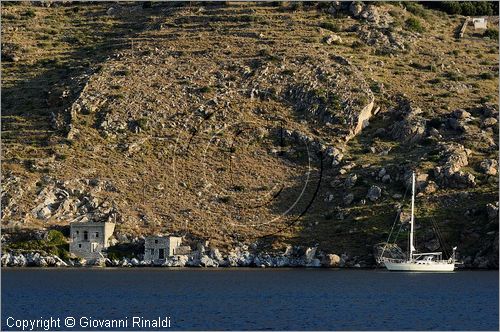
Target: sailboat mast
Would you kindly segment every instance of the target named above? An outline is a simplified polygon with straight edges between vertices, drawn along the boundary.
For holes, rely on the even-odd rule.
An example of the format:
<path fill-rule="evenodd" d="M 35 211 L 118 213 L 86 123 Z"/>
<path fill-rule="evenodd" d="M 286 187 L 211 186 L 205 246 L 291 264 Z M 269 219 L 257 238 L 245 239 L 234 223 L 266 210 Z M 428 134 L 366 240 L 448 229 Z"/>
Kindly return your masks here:
<path fill-rule="evenodd" d="M 415 190 L 415 172 L 413 172 L 412 175 L 412 190 L 411 211 L 410 230 L 410 234 L 409 243 L 410 241 L 409 248 L 409 259 L 412 260 L 413 258 L 413 253 L 415 249 L 414 246 L 413 242 L 414 232 L 414 210 Z"/>

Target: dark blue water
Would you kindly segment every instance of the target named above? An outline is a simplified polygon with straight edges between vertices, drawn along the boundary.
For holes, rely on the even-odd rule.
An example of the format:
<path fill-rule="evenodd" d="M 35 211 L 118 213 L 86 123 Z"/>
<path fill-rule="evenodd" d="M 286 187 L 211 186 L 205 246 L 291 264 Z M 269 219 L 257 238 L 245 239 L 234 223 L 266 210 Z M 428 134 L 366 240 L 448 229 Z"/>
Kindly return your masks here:
<path fill-rule="evenodd" d="M 7 326 L 8 316 L 16 319 L 61 318 L 61 328 L 65 329 L 63 321 L 66 316 L 75 317 L 77 330 L 88 330 L 78 325 L 81 317 L 96 319 L 127 319 L 131 329 L 131 317 L 136 316 L 148 319 L 170 317 L 171 329 L 204 330 L 238 329 L 325 330 L 499 330 L 498 271 L 466 271 L 436 274 L 357 270 L 276 269 L 272 270 L 248 269 L 215 270 L 189 269 L 176 270 L 139 268 L 133 269 L 27 269 L 2 269 L 2 330 L 15 330 Z"/>

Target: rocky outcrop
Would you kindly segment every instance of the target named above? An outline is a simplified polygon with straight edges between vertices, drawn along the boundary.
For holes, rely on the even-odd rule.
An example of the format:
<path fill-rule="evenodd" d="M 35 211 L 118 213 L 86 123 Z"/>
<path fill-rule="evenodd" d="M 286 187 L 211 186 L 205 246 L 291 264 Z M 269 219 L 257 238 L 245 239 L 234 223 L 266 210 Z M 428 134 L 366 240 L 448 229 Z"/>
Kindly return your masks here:
<path fill-rule="evenodd" d="M 117 217 L 117 211 L 112 202 L 102 198 L 100 192 L 112 192 L 115 190 L 113 185 L 108 181 L 101 181 L 98 179 L 90 179 L 66 181 L 57 181 L 47 178 L 45 184 L 39 192 L 36 200 L 37 204 L 31 211 L 33 217 L 42 220 L 54 219 L 59 220 L 72 220 L 76 218 L 91 220 L 106 220 L 111 221 Z"/>
<path fill-rule="evenodd" d="M 348 175 L 344 183 L 345 188 L 350 188 L 354 187 L 358 178 L 358 176 L 354 173 L 352 173 Z"/>
<path fill-rule="evenodd" d="M 498 161 L 494 159 L 486 159 L 480 163 L 480 167 L 481 171 L 485 174 L 494 176 L 497 175 L 498 171 Z"/>
<path fill-rule="evenodd" d="M 383 190 L 379 187 L 374 185 L 369 188 L 366 198 L 367 197 L 370 201 L 374 202 L 376 201 L 380 198 L 382 191 Z"/>
<path fill-rule="evenodd" d="M 37 252 L 29 252 L 25 253 L 19 252 L 10 252 L 2 254 L 0 261 L 1 261 L 1 266 L 16 267 L 32 266 L 43 267 L 62 267 L 69 266 L 69 264 L 65 262 L 57 256 L 53 255 L 41 254 Z"/>
<path fill-rule="evenodd" d="M 110 259 L 102 257 L 98 259 L 88 260 L 76 258 L 65 261 L 56 256 L 43 254 L 36 252 L 9 252 L 2 254 L 1 261 L 2 266 L 14 267 L 33 266 L 52 266 L 56 267 L 71 266 L 77 267 L 82 266 L 135 267 L 150 266 L 173 267 L 201 267 L 205 268 L 226 267 L 319 267 L 343 267 L 347 261 L 349 266 L 353 266 L 358 262 L 345 255 L 341 257 L 334 254 L 326 255 L 318 251 L 316 247 L 303 248 L 289 246 L 283 253 L 273 252 L 259 252 L 251 253 L 247 245 L 243 245 L 223 254 L 216 248 L 206 249 L 202 246 L 188 255 L 176 255 L 161 261 L 151 261 L 134 258 Z"/>
<path fill-rule="evenodd" d="M 435 167 L 434 172 L 434 176 L 441 185 L 454 188 L 467 188 L 475 186 L 476 184 L 474 175 L 470 173 L 462 171 L 461 168 L 468 165 L 468 156 L 470 152 L 462 145 L 455 143 L 446 144 L 444 143 L 441 154 L 446 159 L 443 165 Z"/>
<path fill-rule="evenodd" d="M 407 100 L 400 101 L 399 112 L 402 119 L 394 123 L 391 127 L 391 131 L 390 133 L 393 139 L 406 143 L 412 144 L 420 141 L 425 136 L 426 128 L 426 121 L 423 117 L 419 115 L 422 111 L 420 108 L 416 107 Z"/>
<path fill-rule="evenodd" d="M 339 256 L 335 254 L 326 254 L 321 261 L 321 265 L 325 267 L 339 267 L 341 260 L 340 256 Z"/>
<path fill-rule="evenodd" d="M 489 220 L 496 221 L 498 221 L 499 209 L 499 202 L 494 202 L 496 203 L 489 203 L 486 205 L 486 209 L 487 215 Z"/>

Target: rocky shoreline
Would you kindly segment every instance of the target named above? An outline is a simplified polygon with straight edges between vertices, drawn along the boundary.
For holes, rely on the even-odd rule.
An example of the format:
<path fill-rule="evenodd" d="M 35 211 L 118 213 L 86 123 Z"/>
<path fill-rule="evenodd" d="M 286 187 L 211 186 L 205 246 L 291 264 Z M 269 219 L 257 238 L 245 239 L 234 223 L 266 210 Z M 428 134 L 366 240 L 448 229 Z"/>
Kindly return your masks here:
<path fill-rule="evenodd" d="M 203 268 L 239 268 L 243 267 L 258 268 L 351 268 L 356 269 L 360 268 L 371 269 L 379 267 L 372 256 L 373 261 L 367 261 L 357 256 L 351 257 L 345 253 L 340 255 L 334 254 L 325 254 L 314 248 L 288 247 L 284 253 L 251 253 L 248 247 L 244 246 L 224 255 L 217 249 L 206 249 L 202 247 L 188 255 L 176 255 L 160 261 L 152 261 L 135 258 L 110 259 L 103 257 L 97 259 L 87 260 L 80 258 L 62 259 L 56 255 L 50 255 L 32 251 L 24 252 L 13 250 L 7 253 L 3 253 L 1 257 L 1 267 L 8 267 L 132 267 L 171 267 L 180 268 L 184 267 Z M 467 257 L 458 269 L 499 269 L 487 259 L 480 257 L 473 260 Z M 393 252 L 397 256 L 400 251 L 396 248 L 388 248 L 390 255 L 394 257 Z M 374 252 L 378 252 L 382 246 L 379 244 L 374 247 Z"/>

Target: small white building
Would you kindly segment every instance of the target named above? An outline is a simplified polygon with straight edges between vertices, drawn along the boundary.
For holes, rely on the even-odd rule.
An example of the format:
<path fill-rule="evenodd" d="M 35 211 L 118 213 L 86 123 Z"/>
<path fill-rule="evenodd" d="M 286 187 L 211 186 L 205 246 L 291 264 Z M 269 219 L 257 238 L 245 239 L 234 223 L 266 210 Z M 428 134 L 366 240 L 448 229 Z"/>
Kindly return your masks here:
<path fill-rule="evenodd" d="M 175 255 L 186 254 L 186 247 L 181 246 L 182 242 L 182 237 L 175 237 L 171 236 L 167 237 L 159 236 L 149 236 L 145 238 L 145 245 L 144 260 L 153 261 L 165 260 L 167 258 Z"/>
<path fill-rule="evenodd" d="M 110 246 L 110 238 L 113 234 L 115 226 L 115 223 L 109 222 L 95 222 L 91 221 L 81 222 L 76 221 L 70 223 L 70 238 L 69 245 L 70 253 L 72 253 L 79 257 L 87 259 L 95 259 L 103 256 L 102 251 Z"/>
<path fill-rule="evenodd" d="M 485 18 L 472 18 L 472 20 L 474 27 L 475 30 L 486 29 L 487 29 L 487 19 Z"/>

